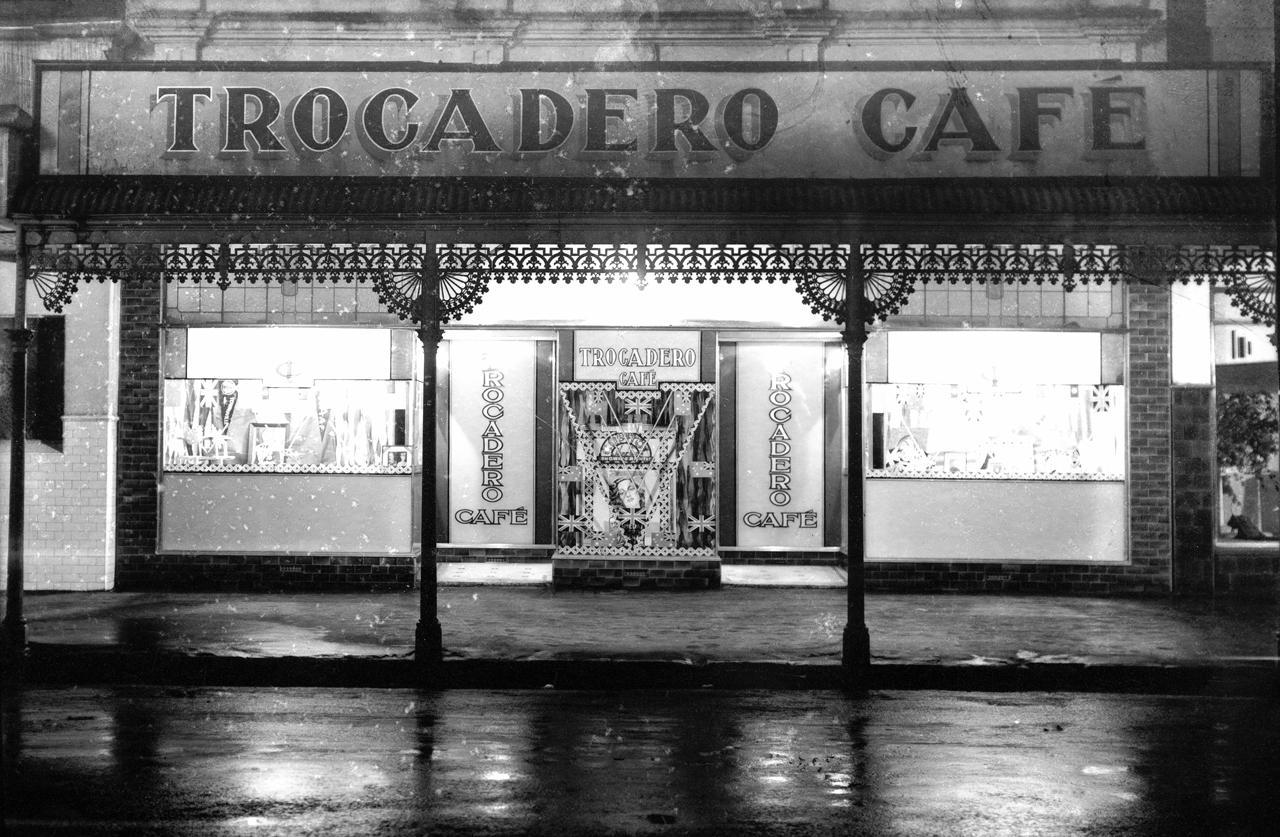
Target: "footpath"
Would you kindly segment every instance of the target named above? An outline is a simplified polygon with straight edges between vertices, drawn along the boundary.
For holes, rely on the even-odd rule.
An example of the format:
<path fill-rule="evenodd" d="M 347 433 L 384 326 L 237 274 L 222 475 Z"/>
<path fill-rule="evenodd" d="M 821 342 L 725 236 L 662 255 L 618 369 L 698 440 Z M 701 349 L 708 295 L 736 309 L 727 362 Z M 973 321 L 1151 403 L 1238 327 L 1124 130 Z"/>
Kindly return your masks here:
<path fill-rule="evenodd" d="M 842 580 L 798 579 L 817 586 L 768 586 L 788 579 L 753 578 L 712 592 L 556 591 L 544 584 L 454 582 L 438 588 L 445 661 L 430 669 L 415 662 L 412 650 L 420 606 L 417 591 L 385 593 L 30 593 L 24 599 L 29 643 L 23 678 L 48 684 L 146 683 L 162 685 L 545 688 L 925 688 L 991 690 L 1068 690 L 1205 694 L 1274 693 L 1277 685 L 1277 605 L 1268 602 L 1012 595 L 867 594 L 866 617 L 872 648 L 871 668 L 850 685 L 840 661 L 847 600 Z"/>

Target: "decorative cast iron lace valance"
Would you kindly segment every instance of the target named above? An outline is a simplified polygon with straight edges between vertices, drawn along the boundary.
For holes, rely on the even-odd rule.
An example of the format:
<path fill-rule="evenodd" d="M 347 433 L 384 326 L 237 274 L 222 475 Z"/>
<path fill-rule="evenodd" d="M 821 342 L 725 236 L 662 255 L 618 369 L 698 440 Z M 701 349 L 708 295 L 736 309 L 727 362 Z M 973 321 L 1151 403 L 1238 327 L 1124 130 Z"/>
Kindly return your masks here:
<path fill-rule="evenodd" d="M 89 281 L 152 280 L 210 283 L 222 288 L 245 282 L 370 282 L 382 303 L 403 319 L 418 322 L 421 289 L 430 269 L 437 278 L 441 321 L 453 321 L 475 310 L 491 283 L 514 282 L 781 282 L 792 284 L 812 311 L 826 319 L 844 323 L 846 289 L 856 266 L 862 279 L 868 324 L 899 312 L 917 283 L 1060 284 L 1066 291 L 1087 283 L 1210 283 L 1224 288 L 1236 306 L 1258 324 L 1276 325 L 1275 257 L 1272 250 L 1248 246 L 877 244 L 859 246 L 860 265 L 853 265 L 851 244 L 643 244 L 437 244 L 433 266 L 429 244 L 208 243 L 204 244 L 48 244 L 28 247 L 28 271 L 47 310 L 60 311 L 70 300 L 79 283 Z"/>

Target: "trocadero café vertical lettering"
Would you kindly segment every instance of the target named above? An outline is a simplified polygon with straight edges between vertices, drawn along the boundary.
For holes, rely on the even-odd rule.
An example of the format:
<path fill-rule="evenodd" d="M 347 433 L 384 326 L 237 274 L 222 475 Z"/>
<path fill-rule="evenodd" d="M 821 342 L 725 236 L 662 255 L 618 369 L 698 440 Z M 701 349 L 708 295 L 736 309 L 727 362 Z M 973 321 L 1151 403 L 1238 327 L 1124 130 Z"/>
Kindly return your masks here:
<path fill-rule="evenodd" d="M 488 341 L 459 339 L 450 342 L 447 352 L 449 414 L 448 501 L 450 511 L 447 535 L 452 543 L 531 543 L 533 538 L 535 390 L 536 344 L 526 340 Z"/>
<path fill-rule="evenodd" d="M 514 120 L 509 133 L 493 130 L 506 113 L 486 112 L 467 86 L 432 93 L 397 86 L 381 88 L 353 103 L 333 87 L 315 86 L 288 101 L 269 87 L 253 85 L 156 86 L 152 106 L 168 108 L 165 158 L 180 158 L 213 151 L 219 156 L 240 155 L 269 158 L 292 153 L 323 155 L 351 134 L 371 157 L 384 160 L 399 154 L 433 154 L 452 147 L 478 154 L 542 155 L 563 150 L 585 159 L 628 156 L 707 158 L 723 153 L 739 161 L 765 149 L 778 138 L 781 106 L 774 96 L 761 87 L 744 87 L 713 99 L 696 88 L 582 87 L 571 97 L 548 87 L 515 88 L 508 108 Z M 1005 136 L 998 135 L 988 103 L 984 115 L 966 87 L 914 91 L 899 87 L 881 87 L 840 106 L 851 110 L 847 121 L 860 148 L 871 158 L 929 160 L 944 146 L 961 146 L 967 159 L 1031 159 L 1044 150 L 1045 137 L 1055 131 L 1081 137 L 1081 157 L 1141 152 L 1147 149 L 1146 90 L 1141 86 L 1092 85 L 1014 86 L 1003 95 Z M 216 150 L 200 137 L 198 111 L 216 98 L 220 112 Z M 1069 109 L 1080 115 L 1083 131 L 1066 129 Z M 645 126 L 632 124 L 635 109 Z"/>

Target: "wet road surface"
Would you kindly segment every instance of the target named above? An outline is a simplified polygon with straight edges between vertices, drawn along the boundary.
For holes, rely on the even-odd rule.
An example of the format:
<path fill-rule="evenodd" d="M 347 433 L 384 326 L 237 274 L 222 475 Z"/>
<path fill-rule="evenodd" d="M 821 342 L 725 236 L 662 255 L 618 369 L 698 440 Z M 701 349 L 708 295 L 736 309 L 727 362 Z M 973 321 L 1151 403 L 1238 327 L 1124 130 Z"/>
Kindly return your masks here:
<path fill-rule="evenodd" d="M 124 835 L 635 834 L 1133 835 L 1272 834 L 1280 812 L 1280 706 L 1268 699 L 1038 694 L 1010 695 L 885 691 L 857 697 L 835 692 L 635 691 L 621 692 L 274 689 L 120 688 L 7 690 L 4 714 L 4 813 L 6 834 Z"/>

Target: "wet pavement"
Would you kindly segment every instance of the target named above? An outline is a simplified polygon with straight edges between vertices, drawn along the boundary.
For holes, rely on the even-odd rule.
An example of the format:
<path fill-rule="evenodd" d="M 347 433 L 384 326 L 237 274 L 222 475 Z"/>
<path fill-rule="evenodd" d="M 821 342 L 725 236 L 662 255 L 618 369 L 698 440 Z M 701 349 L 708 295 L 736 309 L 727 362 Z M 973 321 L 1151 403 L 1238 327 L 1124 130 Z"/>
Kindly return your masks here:
<path fill-rule="evenodd" d="M 1280 706 L 1266 699 L 1042 694 L 1006 695 L 927 692 L 877 692 L 855 697 L 838 692 L 676 691 L 443 691 L 336 689 L 194 689 L 126 687 L 82 689 L 24 689 L 6 692 L 4 722 L 5 833 L 87 835 L 673 834 L 738 835 L 876 834 L 881 835 L 1272 835 L 1280 805 Z"/>
<path fill-rule="evenodd" d="M 733 587 L 704 593 L 555 591 L 546 587 L 441 587 L 438 610 L 444 638 L 446 669 L 468 673 L 452 685 L 541 685 L 546 682 L 590 686 L 592 670 L 606 678 L 626 674 L 630 685 L 752 685 L 751 670 L 763 673 L 754 685 L 824 686 L 837 684 L 847 599 L 842 589 Z M 418 609 L 417 592 L 376 594 L 319 593 L 285 594 L 69 593 L 28 595 L 25 603 L 34 669 L 57 681 L 174 682 L 280 685 L 327 683 L 410 685 L 421 683 L 410 671 Z M 869 594 L 866 608 L 877 685 L 986 689 L 992 671 L 1017 674 L 992 688 L 1075 688 L 1061 677 L 1190 672 L 1203 680 L 1225 672 L 1274 678 L 1276 607 L 1268 603 L 1212 600 L 897 594 Z M 146 680 L 175 661 L 198 661 L 201 671 Z M 1166 686 L 1101 682 L 1097 688 L 1162 689 Z M 710 671 L 731 671 L 728 682 L 704 677 Z M 1051 673 L 1040 685 L 1027 675 Z"/>
<path fill-rule="evenodd" d="M 444 587 L 439 590 L 439 615 L 448 659 L 621 659 L 704 661 L 838 662 L 847 600 L 843 589 L 735 588 L 700 593 L 555 591 L 525 587 Z M 1073 597 L 869 594 L 865 607 L 876 662 L 963 665 L 1033 662 L 1055 662 L 1167 665 L 1274 661 L 1276 608 L 1271 604 L 1183 599 L 1133 599 Z M 25 609 L 32 644 L 152 650 L 248 657 L 411 656 L 419 607 L 416 592 L 368 594 L 82 593 L 28 594 Z"/>

